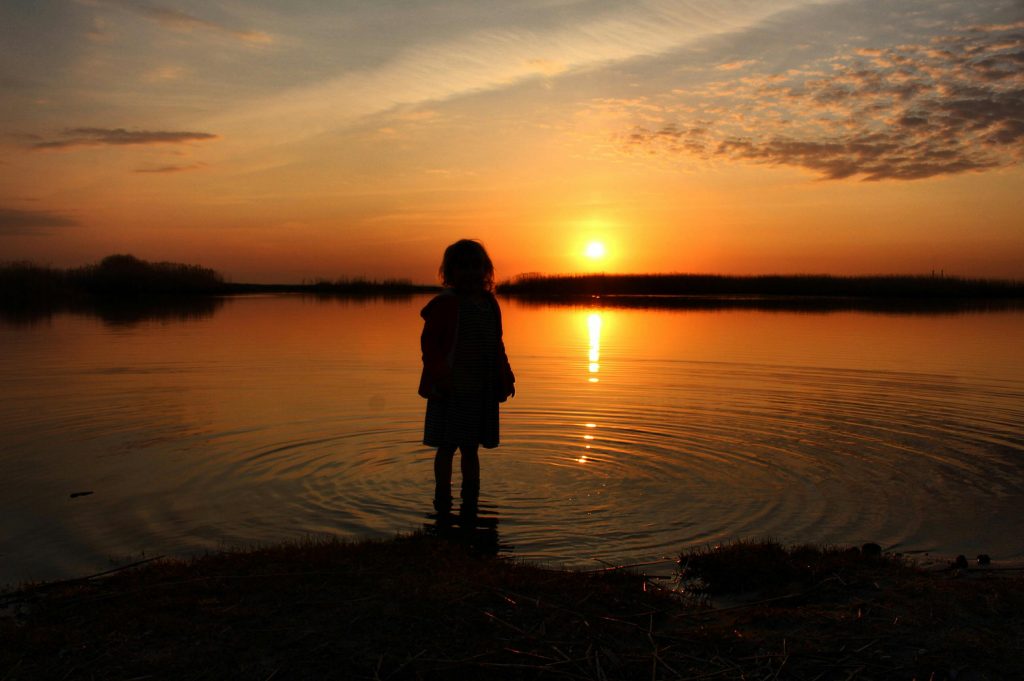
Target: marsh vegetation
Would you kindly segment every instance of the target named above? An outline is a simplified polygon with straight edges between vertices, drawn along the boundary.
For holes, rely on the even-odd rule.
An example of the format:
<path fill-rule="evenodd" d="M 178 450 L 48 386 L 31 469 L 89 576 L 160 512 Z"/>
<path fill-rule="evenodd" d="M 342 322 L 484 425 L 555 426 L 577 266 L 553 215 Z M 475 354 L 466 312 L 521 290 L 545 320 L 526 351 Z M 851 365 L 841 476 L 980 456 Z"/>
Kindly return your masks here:
<path fill-rule="evenodd" d="M 635 567 L 573 572 L 480 555 L 458 543 L 419 535 L 386 542 L 317 541 L 208 555 L 190 560 L 160 560 L 114 574 L 26 588 L 0 596 L 0 651 L 0 673 L 6 679 L 67 678 L 145 678 L 152 674 L 175 678 L 327 678 L 340 673 L 347 678 L 412 679 L 624 679 L 710 678 L 721 679 L 1003 679 L 1019 663 L 1024 625 L 1024 586 L 1020 572 L 953 568 L 927 574 L 897 558 L 866 555 L 857 549 L 787 548 L 767 541 L 682 552 L 680 563 L 715 585 L 711 600 L 645 576 Z"/>

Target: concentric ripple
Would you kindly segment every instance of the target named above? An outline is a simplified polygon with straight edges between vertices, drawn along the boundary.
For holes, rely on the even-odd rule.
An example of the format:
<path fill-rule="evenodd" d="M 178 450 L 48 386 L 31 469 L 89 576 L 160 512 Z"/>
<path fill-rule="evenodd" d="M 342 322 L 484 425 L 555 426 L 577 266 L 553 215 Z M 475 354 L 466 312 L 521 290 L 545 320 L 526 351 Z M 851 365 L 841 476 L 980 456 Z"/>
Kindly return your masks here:
<path fill-rule="evenodd" d="M 495 458 L 511 499 L 525 498 L 514 507 L 524 526 L 517 547 L 537 542 L 551 559 L 570 561 L 581 556 L 578 546 L 559 546 L 544 534 L 558 524 L 572 525 L 595 558 L 648 557 L 661 549 L 738 537 L 769 536 L 789 541 L 856 542 L 877 541 L 894 550 L 925 551 L 994 547 L 1018 556 L 1024 480 L 1023 393 L 1017 390 L 993 401 L 995 385 L 952 383 L 948 377 L 878 372 L 679 362 L 651 364 L 646 369 L 670 380 L 654 395 L 642 388 L 643 376 L 614 385 L 614 377 L 602 382 L 601 394 L 569 393 L 536 409 L 514 411 L 508 427 L 515 430 L 515 444 Z M 555 493 L 540 495 L 541 504 L 529 502 L 529 485 L 512 485 L 522 478 Z"/>
<path fill-rule="evenodd" d="M 1024 314 L 920 318 L 739 313 L 604 313 L 599 324 L 590 310 L 508 307 L 505 333 L 519 378 L 517 396 L 502 407 L 502 445 L 482 452 L 481 521 L 505 549 L 520 557 L 581 566 L 656 560 L 692 545 L 766 536 L 792 542 L 879 543 L 889 550 L 1024 558 L 1024 365 L 1018 354 L 1024 335 Z M 0 582 L 85 574 L 127 557 L 203 550 L 329 534 L 350 537 L 384 537 L 432 525 L 432 451 L 420 444 L 424 403 L 415 394 L 419 301 L 345 306 L 282 298 L 232 300 L 210 320 L 109 330 L 93 319 L 59 317 L 46 328 L 0 329 L 0 342 L 15 359 L 0 371 L 0 386 L 9 398 L 0 415 L 0 476 L 5 482 Z M 944 337 L 942 349 L 923 356 L 910 338 Z M 57 356 L 48 347 L 77 347 Z M 289 327 L 267 323 L 287 317 Z"/>

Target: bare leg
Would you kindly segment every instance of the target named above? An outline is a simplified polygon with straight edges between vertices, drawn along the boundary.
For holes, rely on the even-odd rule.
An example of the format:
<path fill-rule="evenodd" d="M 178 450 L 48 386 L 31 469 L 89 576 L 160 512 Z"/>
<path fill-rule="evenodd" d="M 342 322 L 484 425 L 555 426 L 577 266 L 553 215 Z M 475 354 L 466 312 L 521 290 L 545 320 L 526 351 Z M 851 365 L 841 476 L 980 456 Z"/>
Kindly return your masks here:
<path fill-rule="evenodd" d="M 478 445 L 463 445 L 459 447 L 461 455 L 460 459 L 462 478 L 462 494 L 464 501 L 468 498 L 476 499 L 479 493 L 480 479 L 480 469 L 478 453 Z"/>
<path fill-rule="evenodd" d="M 435 509 L 439 510 L 443 509 L 447 510 L 451 508 L 451 483 L 453 459 L 456 448 L 444 446 L 438 448 L 434 461 L 435 489 L 435 497 L 434 501 Z"/>

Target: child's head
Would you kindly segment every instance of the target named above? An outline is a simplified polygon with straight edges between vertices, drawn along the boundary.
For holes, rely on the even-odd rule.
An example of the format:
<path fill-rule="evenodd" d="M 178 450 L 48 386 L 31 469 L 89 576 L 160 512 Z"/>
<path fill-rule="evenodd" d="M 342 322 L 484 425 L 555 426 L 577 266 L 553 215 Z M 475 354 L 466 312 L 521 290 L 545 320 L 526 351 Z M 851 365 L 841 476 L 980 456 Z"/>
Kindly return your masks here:
<path fill-rule="evenodd" d="M 439 271 L 443 284 L 459 291 L 491 291 L 493 287 L 494 267 L 484 247 L 478 240 L 462 239 L 448 246 L 445 251 Z"/>

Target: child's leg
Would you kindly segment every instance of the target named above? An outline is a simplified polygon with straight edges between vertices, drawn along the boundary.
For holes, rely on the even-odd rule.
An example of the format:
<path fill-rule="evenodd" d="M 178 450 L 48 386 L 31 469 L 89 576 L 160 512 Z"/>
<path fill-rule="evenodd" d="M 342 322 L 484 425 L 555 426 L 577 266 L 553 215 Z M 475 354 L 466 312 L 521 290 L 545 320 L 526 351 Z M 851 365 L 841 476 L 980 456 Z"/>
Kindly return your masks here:
<path fill-rule="evenodd" d="M 460 445 L 460 459 L 462 478 L 462 495 L 464 499 L 471 497 L 475 498 L 479 494 L 480 480 L 480 470 L 478 452 L 478 445 Z"/>
<path fill-rule="evenodd" d="M 456 447 L 443 446 L 438 448 L 434 461 L 435 489 L 435 508 L 440 504 L 450 508 L 451 500 L 451 483 L 453 459 Z"/>

